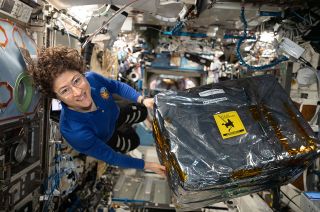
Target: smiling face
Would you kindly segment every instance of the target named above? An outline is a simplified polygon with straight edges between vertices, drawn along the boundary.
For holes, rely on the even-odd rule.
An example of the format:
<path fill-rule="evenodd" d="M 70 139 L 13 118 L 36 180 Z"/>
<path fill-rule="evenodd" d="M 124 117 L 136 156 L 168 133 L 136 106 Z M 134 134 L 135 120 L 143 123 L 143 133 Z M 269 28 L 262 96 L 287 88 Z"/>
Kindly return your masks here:
<path fill-rule="evenodd" d="M 70 108 L 77 111 L 84 112 L 90 111 L 93 105 L 93 101 L 91 95 L 91 89 L 89 84 L 85 77 L 80 73 L 76 71 L 67 70 L 61 74 L 54 80 L 53 85 L 53 89 L 59 99 L 66 104 Z"/>

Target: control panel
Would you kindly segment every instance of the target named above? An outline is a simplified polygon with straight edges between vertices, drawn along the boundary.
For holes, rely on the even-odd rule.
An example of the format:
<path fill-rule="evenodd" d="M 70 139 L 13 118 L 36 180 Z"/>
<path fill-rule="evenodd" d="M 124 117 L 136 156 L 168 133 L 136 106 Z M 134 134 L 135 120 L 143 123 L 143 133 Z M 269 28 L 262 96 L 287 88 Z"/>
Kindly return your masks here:
<path fill-rule="evenodd" d="M 33 8 L 26 4 L 18 0 L 0 0 L 0 12 L 10 16 L 18 20 L 26 23 L 29 21 Z"/>

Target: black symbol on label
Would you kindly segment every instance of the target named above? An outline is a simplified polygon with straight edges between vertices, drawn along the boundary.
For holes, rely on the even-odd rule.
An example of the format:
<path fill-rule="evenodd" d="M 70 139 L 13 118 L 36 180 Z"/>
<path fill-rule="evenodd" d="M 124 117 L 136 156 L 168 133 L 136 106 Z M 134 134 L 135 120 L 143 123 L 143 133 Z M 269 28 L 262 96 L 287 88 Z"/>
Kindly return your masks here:
<path fill-rule="evenodd" d="M 226 120 L 228 121 L 221 125 L 223 125 L 228 129 L 229 133 L 230 131 L 234 126 L 234 123 L 229 119 Z"/>

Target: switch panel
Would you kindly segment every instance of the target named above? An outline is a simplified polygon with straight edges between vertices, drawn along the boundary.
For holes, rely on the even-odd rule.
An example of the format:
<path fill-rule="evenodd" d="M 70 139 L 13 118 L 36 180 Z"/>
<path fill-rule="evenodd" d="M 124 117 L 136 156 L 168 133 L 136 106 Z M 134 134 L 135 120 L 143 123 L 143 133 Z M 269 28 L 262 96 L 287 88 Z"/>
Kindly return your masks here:
<path fill-rule="evenodd" d="M 18 0 L 0 0 L 0 13 L 3 13 L 12 17 L 18 20 L 26 23 L 29 21 L 33 8 L 26 4 Z"/>

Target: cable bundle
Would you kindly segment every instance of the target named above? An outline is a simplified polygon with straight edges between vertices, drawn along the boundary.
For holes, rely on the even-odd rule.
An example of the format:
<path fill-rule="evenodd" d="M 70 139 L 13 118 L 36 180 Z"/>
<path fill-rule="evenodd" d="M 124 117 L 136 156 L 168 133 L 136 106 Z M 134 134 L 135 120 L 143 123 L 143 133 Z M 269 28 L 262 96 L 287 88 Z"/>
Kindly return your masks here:
<path fill-rule="evenodd" d="M 54 196 L 58 196 L 63 197 L 69 194 L 76 188 L 78 179 L 78 175 L 76 169 L 73 159 L 69 154 L 61 153 L 61 144 L 58 142 L 54 143 L 55 147 L 56 154 L 54 157 L 54 169 L 51 175 L 47 179 L 44 185 L 44 189 L 45 191 L 43 200 L 46 201 L 43 207 L 43 211 L 47 211 L 51 209 Z"/>
<path fill-rule="evenodd" d="M 241 46 L 243 42 L 247 39 L 252 38 L 250 37 L 252 36 L 248 37 L 247 32 L 248 25 L 246 20 L 244 11 L 244 7 L 241 8 L 241 13 L 240 17 L 241 21 L 243 24 L 243 35 L 239 37 L 239 39 L 236 45 L 236 55 L 239 60 L 239 63 L 243 66 L 247 67 L 249 69 L 247 70 L 252 70 L 261 71 L 266 69 L 271 68 L 283 62 L 288 60 L 288 58 L 284 56 L 282 56 L 269 64 L 260 66 L 252 66 L 245 62 L 241 54 L 240 49 Z"/>

